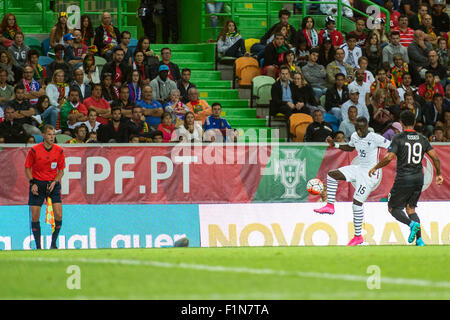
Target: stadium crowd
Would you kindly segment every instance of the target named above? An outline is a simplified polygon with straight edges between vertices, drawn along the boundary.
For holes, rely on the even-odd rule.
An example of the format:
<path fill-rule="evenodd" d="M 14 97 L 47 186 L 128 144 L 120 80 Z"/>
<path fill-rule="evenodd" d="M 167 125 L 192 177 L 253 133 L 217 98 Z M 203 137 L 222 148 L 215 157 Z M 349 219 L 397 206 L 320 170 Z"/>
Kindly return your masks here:
<path fill-rule="evenodd" d="M 49 35 L 51 51 L 55 59 L 45 67 L 39 64 L 39 52 L 24 45 L 24 35 L 13 13 L 4 15 L 0 28 L 0 143 L 32 143 L 42 141 L 41 129 L 47 124 L 54 126 L 58 132 L 57 140 L 65 137 L 66 143 L 84 143 L 89 142 L 112 143 L 165 142 L 237 141 L 237 133 L 221 115 L 222 106 L 218 103 L 209 104 L 200 98 L 196 85 L 190 82 L 191 70 L 187 68 L 180 70 L 177 64 L 171 62 L 171 51 L 169 47 L 162 48 L 159 55 L 150 49 L 150 39 L 146 36 L 139 39 L 135 50 L 130 49 L 131 33 L 125 30 L 121 31 L 112 23 L 110 12 L 104 12 L 101 17 L 101 25 L 95 28 L 88 15 L 82 15 L 80 29 L 69 29 L 67 12 L 60 12 L 57 21 Z M 101 69 L 96 65 L 96 55 L 104 58 L 106 62 Z"/>
<path fill-rule="evenodd" d="M 323 142 L 329 134 L 345 142 L 355 130 L 354 125 L 357 116 L 366 116 L 372 130 L 389 138 L 401 129 L 398 120 L 400 110 L 411 109 L 416 115 L 416 129 L 434 141 L 450 141 L 450 88 L 448 48 L 450 43 L 449 20 L 443 0 L 404 1 L 385 0 L 380 2 L 390 13 L 390 33 L 386 35 L 384 14 L 372 21 L 354 14 L 348 17 L 354 21 L 355 30 L 344 35 L 337 28 L 333 8 L 322 8 L 327 15 L 324 30 L 316 30 L 314 20 L 310 15 L 303 19 L 299 31 L 290 24 L 291 12 L 284 9 L 279 12 L 279 22 L 270 28 L 264 36 L 246 52 L 245 41 L 239 33 L 237 24 L 231 20 L 226 21 L 217 39 L 218 50 L 221 54 L 238 58 L 244 56 L 259 59 L 262 74 L 273 77 L 276 81 L 272 87 L 271 115 L 281 114 L 288 118 L 297 113 L 306 113 L 314 118 L 305 135 L 305 142 Z M 112 22 L 111 14 L 105 11 L 101 17 L 101 24 L 94 28 L 88 15 L 81 16 L 81 29 L 69 29 L 67 12 L 60 12 L 57 20 L 49 35 L 54 61 L 44 67 L 39 64 L 39 52 L 24 45 L 24 35 L 13 13 L 4 15 L 0 28 L 0 143 L 24 143 L 42 140 L 40 128 L 50 123 L 62 134 L 70 136 L 69 143 L 101 142 L 106 143 L 193 141 L 237 141 L 237 133 L 221 115 L 221 105 L 200 99 L 196 85 L 190 82 L 191 69 L 181 69 L 172 60 L 170 46 L 163 48 L 158 55 L 150 47 L 150 36 L 140 38 L 134 51 L 130 49 L 131 33 L 125 30 L 119 30 Z M 101 69 L 96 65 L 96 55 L 107 61 Z"/>
<path fill-rule="evenodd" d="M 316 30 L 314 18 L 308 15 L 303 19 L 299 31 L 290 23 L 291 11 L 284 9 L 279 12 L 279 22 L 272 26 L 259 42 L 250 47 L 250 54 L 260 62 L 262 74 L 273 77 L 276 81 L 272 86 L 270 116 L 281 115 L 294 121 L 293 114 L 304 113 L 312 116 L 313 121 L 306 130 L 304 142 L 323 142 L 328 135 L 342 137 L 347 141 L 355 130 L 354 125 L 356 118 L 360 116 L 366 117 L 372 130 L 389 138 L 401 129 L 399 118 L 400 110 L 409 109 L 416 114 L 416 130 L 424 134 L 432 141 L 450 141 L 450 79 L 448 49 L 450 43 L 449 20 L 443 0 L 402 1 L 400 7 L 397 1 L 386 0 L 380 2 L 390 13 L 390 33 L 385 34 L 386 18 L 383 13 L 373 21 L 356 14 L 349 16 L 353 21 L 356 29 L 344 35 L 336 29 L 336 19 L 331 15 L 326 16 L 324 30 Z M 237 58 L 247 54 L 235 22 L 227 21 L 217 43 L 222 53 Z M 328 8 L 321 13 L 334 14 Z"/>

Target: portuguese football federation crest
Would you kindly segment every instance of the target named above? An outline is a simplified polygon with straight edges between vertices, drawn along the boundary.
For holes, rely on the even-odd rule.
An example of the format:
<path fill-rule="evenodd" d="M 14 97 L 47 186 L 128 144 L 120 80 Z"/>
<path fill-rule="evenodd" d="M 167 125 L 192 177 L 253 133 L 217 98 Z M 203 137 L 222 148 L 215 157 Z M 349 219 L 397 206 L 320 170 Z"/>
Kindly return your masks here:
<path fill-rule="evenodd" d="M 295 157 L 298 151 L 299 150 L 293 149 L 279 149 L 284 156 L 285 157 L 279 160 L 278 170 L 276 171 L 275 180 L 279 179 L 280 177 L 280 181 L 285 188 L 285 191 L 281 198 L 300 198 L 296 191 L 296 187 L 300 181 L 300 178 L 306 179 L 306 165 L 305 161 L 300 160 Z"/>

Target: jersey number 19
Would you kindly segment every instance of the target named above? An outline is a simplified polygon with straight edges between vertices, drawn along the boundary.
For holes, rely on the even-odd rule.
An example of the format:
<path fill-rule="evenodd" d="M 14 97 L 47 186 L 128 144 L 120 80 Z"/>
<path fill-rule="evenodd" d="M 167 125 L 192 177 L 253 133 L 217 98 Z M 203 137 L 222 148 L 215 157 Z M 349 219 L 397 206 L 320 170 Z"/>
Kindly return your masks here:
<path fill-rule="evenodd" d="M 408 153 L 408 158 L 407 156 L 408 164 L 414 163 L 412 164 L 417 164 L 421 163 L 422 159 L 422 145 L 419 143 L 409 144 L 411 143 L 405 142 L 406 147 L 407 145 Z"/>

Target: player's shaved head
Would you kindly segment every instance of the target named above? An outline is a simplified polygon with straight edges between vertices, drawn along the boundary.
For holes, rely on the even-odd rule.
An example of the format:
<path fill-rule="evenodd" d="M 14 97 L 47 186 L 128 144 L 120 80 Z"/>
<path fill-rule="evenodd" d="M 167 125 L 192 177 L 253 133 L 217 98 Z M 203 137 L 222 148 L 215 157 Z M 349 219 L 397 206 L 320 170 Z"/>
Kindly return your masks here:
<path fill-rule="evenodd" d="M 368 122 L 366 118 L 361 116 L 356 119 L 355 126 L 355 130 L 357 133 L 359 137 L 364 138 L 368 133 Z"/>

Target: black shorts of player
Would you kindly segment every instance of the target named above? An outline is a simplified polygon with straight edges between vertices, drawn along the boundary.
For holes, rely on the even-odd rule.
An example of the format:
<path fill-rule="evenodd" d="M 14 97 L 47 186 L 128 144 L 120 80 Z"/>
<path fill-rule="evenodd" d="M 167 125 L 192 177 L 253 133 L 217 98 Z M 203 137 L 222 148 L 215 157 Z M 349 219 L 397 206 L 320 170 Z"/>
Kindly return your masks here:
<path fill-rule="evenodd" d="M 421 180 L 416 178 L 415 181 L 396 180 L 389 194 L 388 199 L 388 208 L 405 208 L 407 205 L 412 208 L 417 206 L 422 190 L 423 186 L 423 175 Z"/>
<path fill-rule="evenodd" d="M 55 186 L 51 193 L 49 194 L 48 195 L 47 186 L 51 185 L 49 181 L 45 181 L 35 180 L 36 183 L 38 187 L 38 196 L 34 195 L 31 191 L 31 185 L 30 183 L 29 190 L 29 198 L 28 205 L 31 206 L 42 206 L 47 196 L 50 196 L 52 203 L 61 203 L 61 186 L 59 182 L 56 182 Z"/>

